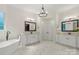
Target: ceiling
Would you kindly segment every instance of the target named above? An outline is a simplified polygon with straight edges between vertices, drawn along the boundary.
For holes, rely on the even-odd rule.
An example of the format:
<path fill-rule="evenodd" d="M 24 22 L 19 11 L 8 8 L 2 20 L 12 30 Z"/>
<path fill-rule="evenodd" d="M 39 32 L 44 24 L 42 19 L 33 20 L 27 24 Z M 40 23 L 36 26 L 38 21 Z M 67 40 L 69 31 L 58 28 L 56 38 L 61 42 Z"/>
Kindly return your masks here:
<path fill-rule="evenodd" d="M 76 4 L 44 4 L 44 6 L 46 10 L 48 13 L 48 18 L 51 18 L 55 16 L 57 14 L 55 13 L 62 12 L 63 12 L 73 8 L 78 5 Z M 18 8 L 19 8 L 23 10 L 37 14 L 40 12 L 41 8 L 42 5 L 40 4 L 12 4 L 14 5 L 10 5 Z"/>

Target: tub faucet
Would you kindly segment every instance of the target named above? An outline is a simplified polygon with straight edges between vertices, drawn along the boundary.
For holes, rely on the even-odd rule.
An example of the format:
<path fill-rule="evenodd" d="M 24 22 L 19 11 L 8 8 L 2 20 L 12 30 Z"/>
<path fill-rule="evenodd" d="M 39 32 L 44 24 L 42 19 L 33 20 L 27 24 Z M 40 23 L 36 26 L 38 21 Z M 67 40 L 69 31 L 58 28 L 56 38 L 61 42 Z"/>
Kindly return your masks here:
<path fill-rule="evenodd" d="M 6 35 L 6 39 L 8 42 L 9 38 L 10 31 L 7 31 Z"/>

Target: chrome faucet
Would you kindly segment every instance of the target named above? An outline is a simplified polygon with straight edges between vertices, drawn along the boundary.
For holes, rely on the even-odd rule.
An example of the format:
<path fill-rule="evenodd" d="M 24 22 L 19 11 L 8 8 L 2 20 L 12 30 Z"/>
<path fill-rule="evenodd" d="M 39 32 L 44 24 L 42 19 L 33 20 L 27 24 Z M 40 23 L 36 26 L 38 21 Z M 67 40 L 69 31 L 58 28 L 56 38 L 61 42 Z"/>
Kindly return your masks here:
<path fill-rule="evenodd" d="M 7 31 L 6 35 L 6 39 L 8 42 L 9 38 L 10 31 Z"/>

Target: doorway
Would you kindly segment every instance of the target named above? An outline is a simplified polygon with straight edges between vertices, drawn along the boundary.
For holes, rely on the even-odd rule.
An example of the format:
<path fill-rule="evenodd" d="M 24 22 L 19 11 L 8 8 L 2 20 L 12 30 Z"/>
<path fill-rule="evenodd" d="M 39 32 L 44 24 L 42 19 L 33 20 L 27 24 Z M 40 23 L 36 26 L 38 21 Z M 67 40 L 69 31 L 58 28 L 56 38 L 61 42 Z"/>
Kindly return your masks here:
<path fill-rule="evenodd" d="M 53 27 L 51 23 L 49 22 L 51 21 L 45 21 L 42 25 L 42 39 L 45 40 L 53 40 Z"/>

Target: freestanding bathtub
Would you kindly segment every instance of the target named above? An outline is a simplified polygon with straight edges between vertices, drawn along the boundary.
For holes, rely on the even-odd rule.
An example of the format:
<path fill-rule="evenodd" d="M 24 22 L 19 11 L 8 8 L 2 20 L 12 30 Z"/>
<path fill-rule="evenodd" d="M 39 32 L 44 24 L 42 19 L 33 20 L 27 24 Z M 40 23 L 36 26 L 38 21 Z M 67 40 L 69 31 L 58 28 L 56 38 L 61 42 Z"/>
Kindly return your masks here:
<path fill-rule="evenodd" d="M 13 53 L 11 52 L 14 52 L 17 48 L 19 44 L 20 39 L 13 39 L 11 40 L 0 42 L 0 55 L 9 55 Z"/>

